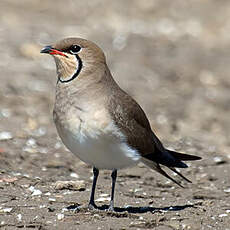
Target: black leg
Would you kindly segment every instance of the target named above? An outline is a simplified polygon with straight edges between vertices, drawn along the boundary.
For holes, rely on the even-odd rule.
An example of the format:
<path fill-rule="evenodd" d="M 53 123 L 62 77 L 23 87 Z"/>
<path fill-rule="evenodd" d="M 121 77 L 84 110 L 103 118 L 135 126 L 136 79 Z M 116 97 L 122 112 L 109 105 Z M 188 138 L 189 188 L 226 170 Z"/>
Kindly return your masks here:
<path fill-rule="evenodd" d="M 112 178 L 112 187 L 111 198 L 109 208 L 108 210 L 110 211 L 114 211 L 114 196 L 115 186 L 117 175 L 117 171 L 115 168 L 112 172 L 111 176 Z"/>
<path fill-rule="evenodd" d="M 99 170 L 97 168 L 93 167 L 93 181 L 92 188 L 91 192 L 90 199 L 88 207 L 91 208 L 95 208 L 96 206 L 94 200 L 95 191 L 96 187 L 97 179 L 99 174 Z"/>

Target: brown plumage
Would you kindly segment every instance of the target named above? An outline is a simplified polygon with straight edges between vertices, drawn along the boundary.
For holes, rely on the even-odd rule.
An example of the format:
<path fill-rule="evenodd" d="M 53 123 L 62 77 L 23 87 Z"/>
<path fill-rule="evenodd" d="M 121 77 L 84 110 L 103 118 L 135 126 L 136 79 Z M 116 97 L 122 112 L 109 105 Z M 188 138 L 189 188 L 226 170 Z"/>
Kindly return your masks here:
<path fill-rule="evenodd" d="M 87 40 L 79 38 L 68 38 L 58 42 L 52 46 L 45 47 L 41 52 L 52 54 L 56 62 L 58 79 L 56 90 L 56 100 L 54 110 L 54 120 L 59 134 L 64 144 L 75 154 L 82 160 L 94 167 L 94 179 L 90 201 L 90 206 L 95 208 L 94 195 L 97 178 L 100 169 L 109 169 L 113 170 L 112 177 L 113 181 L 111 199 L 109 209 L 113 210 L 113 200 L 116 177 L 118 169 L 134 165 L 141 161 L 145 164 L 181 186 L 181 184 L 173 179 L 161 169 L 160 165 L 164 165 L 188 182 L 191 182 L 174 168 L 185 168 L 188 166 L 182 161 L 202 159 L 199 157 L 180 153 L 165 149 L 160 141 L 151 129 L 149 122 L 144 112 L 135 100 L 122 90 L 114 80 L 107 65 L 104 53 L 96 44 Z"/>

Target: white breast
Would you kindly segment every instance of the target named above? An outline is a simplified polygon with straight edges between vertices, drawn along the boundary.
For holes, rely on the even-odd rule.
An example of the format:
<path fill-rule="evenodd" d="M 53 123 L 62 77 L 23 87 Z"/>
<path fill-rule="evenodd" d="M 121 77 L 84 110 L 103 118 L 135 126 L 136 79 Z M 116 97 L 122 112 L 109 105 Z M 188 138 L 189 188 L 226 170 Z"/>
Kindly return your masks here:
<path fill-rule="evenodd" d="M 76 117 L 69 117 L 65 125 L 55 122 L 59 134 L 63 142 L 68 149 L 86 163 L 91 165 L 99 169 L 119 169 L 127 167 L 132 166 L 138 163 L 141 157 L 137 151 L 129 147 L 127 144 L 124 136 L 112 122 L 108 122 L 104 119 L 105 120 L 98 119 L 101 114 L 94 114 L 94 119 L 84 119 L 84 116 L 80 119 Z"/>

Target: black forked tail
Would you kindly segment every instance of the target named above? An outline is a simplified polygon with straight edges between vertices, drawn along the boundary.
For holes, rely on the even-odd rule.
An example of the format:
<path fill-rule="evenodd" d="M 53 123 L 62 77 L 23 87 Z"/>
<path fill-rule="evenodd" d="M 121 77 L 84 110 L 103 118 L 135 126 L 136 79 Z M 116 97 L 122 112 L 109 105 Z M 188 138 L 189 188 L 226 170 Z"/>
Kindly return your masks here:
<path fill-rule="evenodd" d="M 198 160 L 202 159 L 202 158 L 198 156 L 185 154 L 177 152 L 170 150 L 167 149 L 168 152 L 175 158 L 182 161 L 189 161 Z"/>
<path fill-rule="evenodd" d="M 166 150 L 163 152 L 159 152 L 155 154 L 149 154 L 142 157 L 142 162 L 151 168 L 157 171 L 161 174 L 169 179 L 181 187 L 183 187 L 180 182 L 179 182 L 175 180 L 164 171 L 163 170 L 160 166 L 161 165 L 167 166 L 167 167 L 187 182 L 192 183 L 192 182 L 180 173 L 176 168 L 184 168 L 188 167 L 183 161 L 188 161 L 199 160 L 202 158 L 197 156 L 179 153 L 174 151 L 164 149 Z"/>
<path fill-rule="evenodd" d="M 188 182 L 191 183 L 193 183 L 191 181 L 184 176 L 179 172 L 177 171 L 179 170 L 174 169 L 176 168 L 170 167 L 171 170 L 178 175 L 183 179 Z"/>
<path fill-rule="evenodd" d="M 165 151 L 160 151 L 156 152 L 153 154 L 149 154 L 142 156 L 157 163 L 168 167 L 179 168 L 186 168 L 188 167 L 186 163 L 182 162 L 185 161 L 187 161 L 200 160 L 201 158 L 197 156 L 192 155 L 184 154 L 177 152 L 165 149 L 163 150 Z"/>

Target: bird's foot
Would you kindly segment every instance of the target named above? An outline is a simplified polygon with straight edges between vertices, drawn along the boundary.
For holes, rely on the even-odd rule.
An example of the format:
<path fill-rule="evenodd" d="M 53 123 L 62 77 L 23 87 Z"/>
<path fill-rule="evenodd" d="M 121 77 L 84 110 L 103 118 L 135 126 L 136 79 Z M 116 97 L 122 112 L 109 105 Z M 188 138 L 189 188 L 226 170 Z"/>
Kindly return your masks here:
<path fill-rule="evenodd" d="M 96 210 L 97 208 L 96 204 L 93 202 L 92 202 L 88 204 L 88 210 Z"/>
<path fill-rule="evenodd" d="M 112 205 L 110 204 L 107 210 L 109 212 L 115 212 L 114 205 Z"/>

